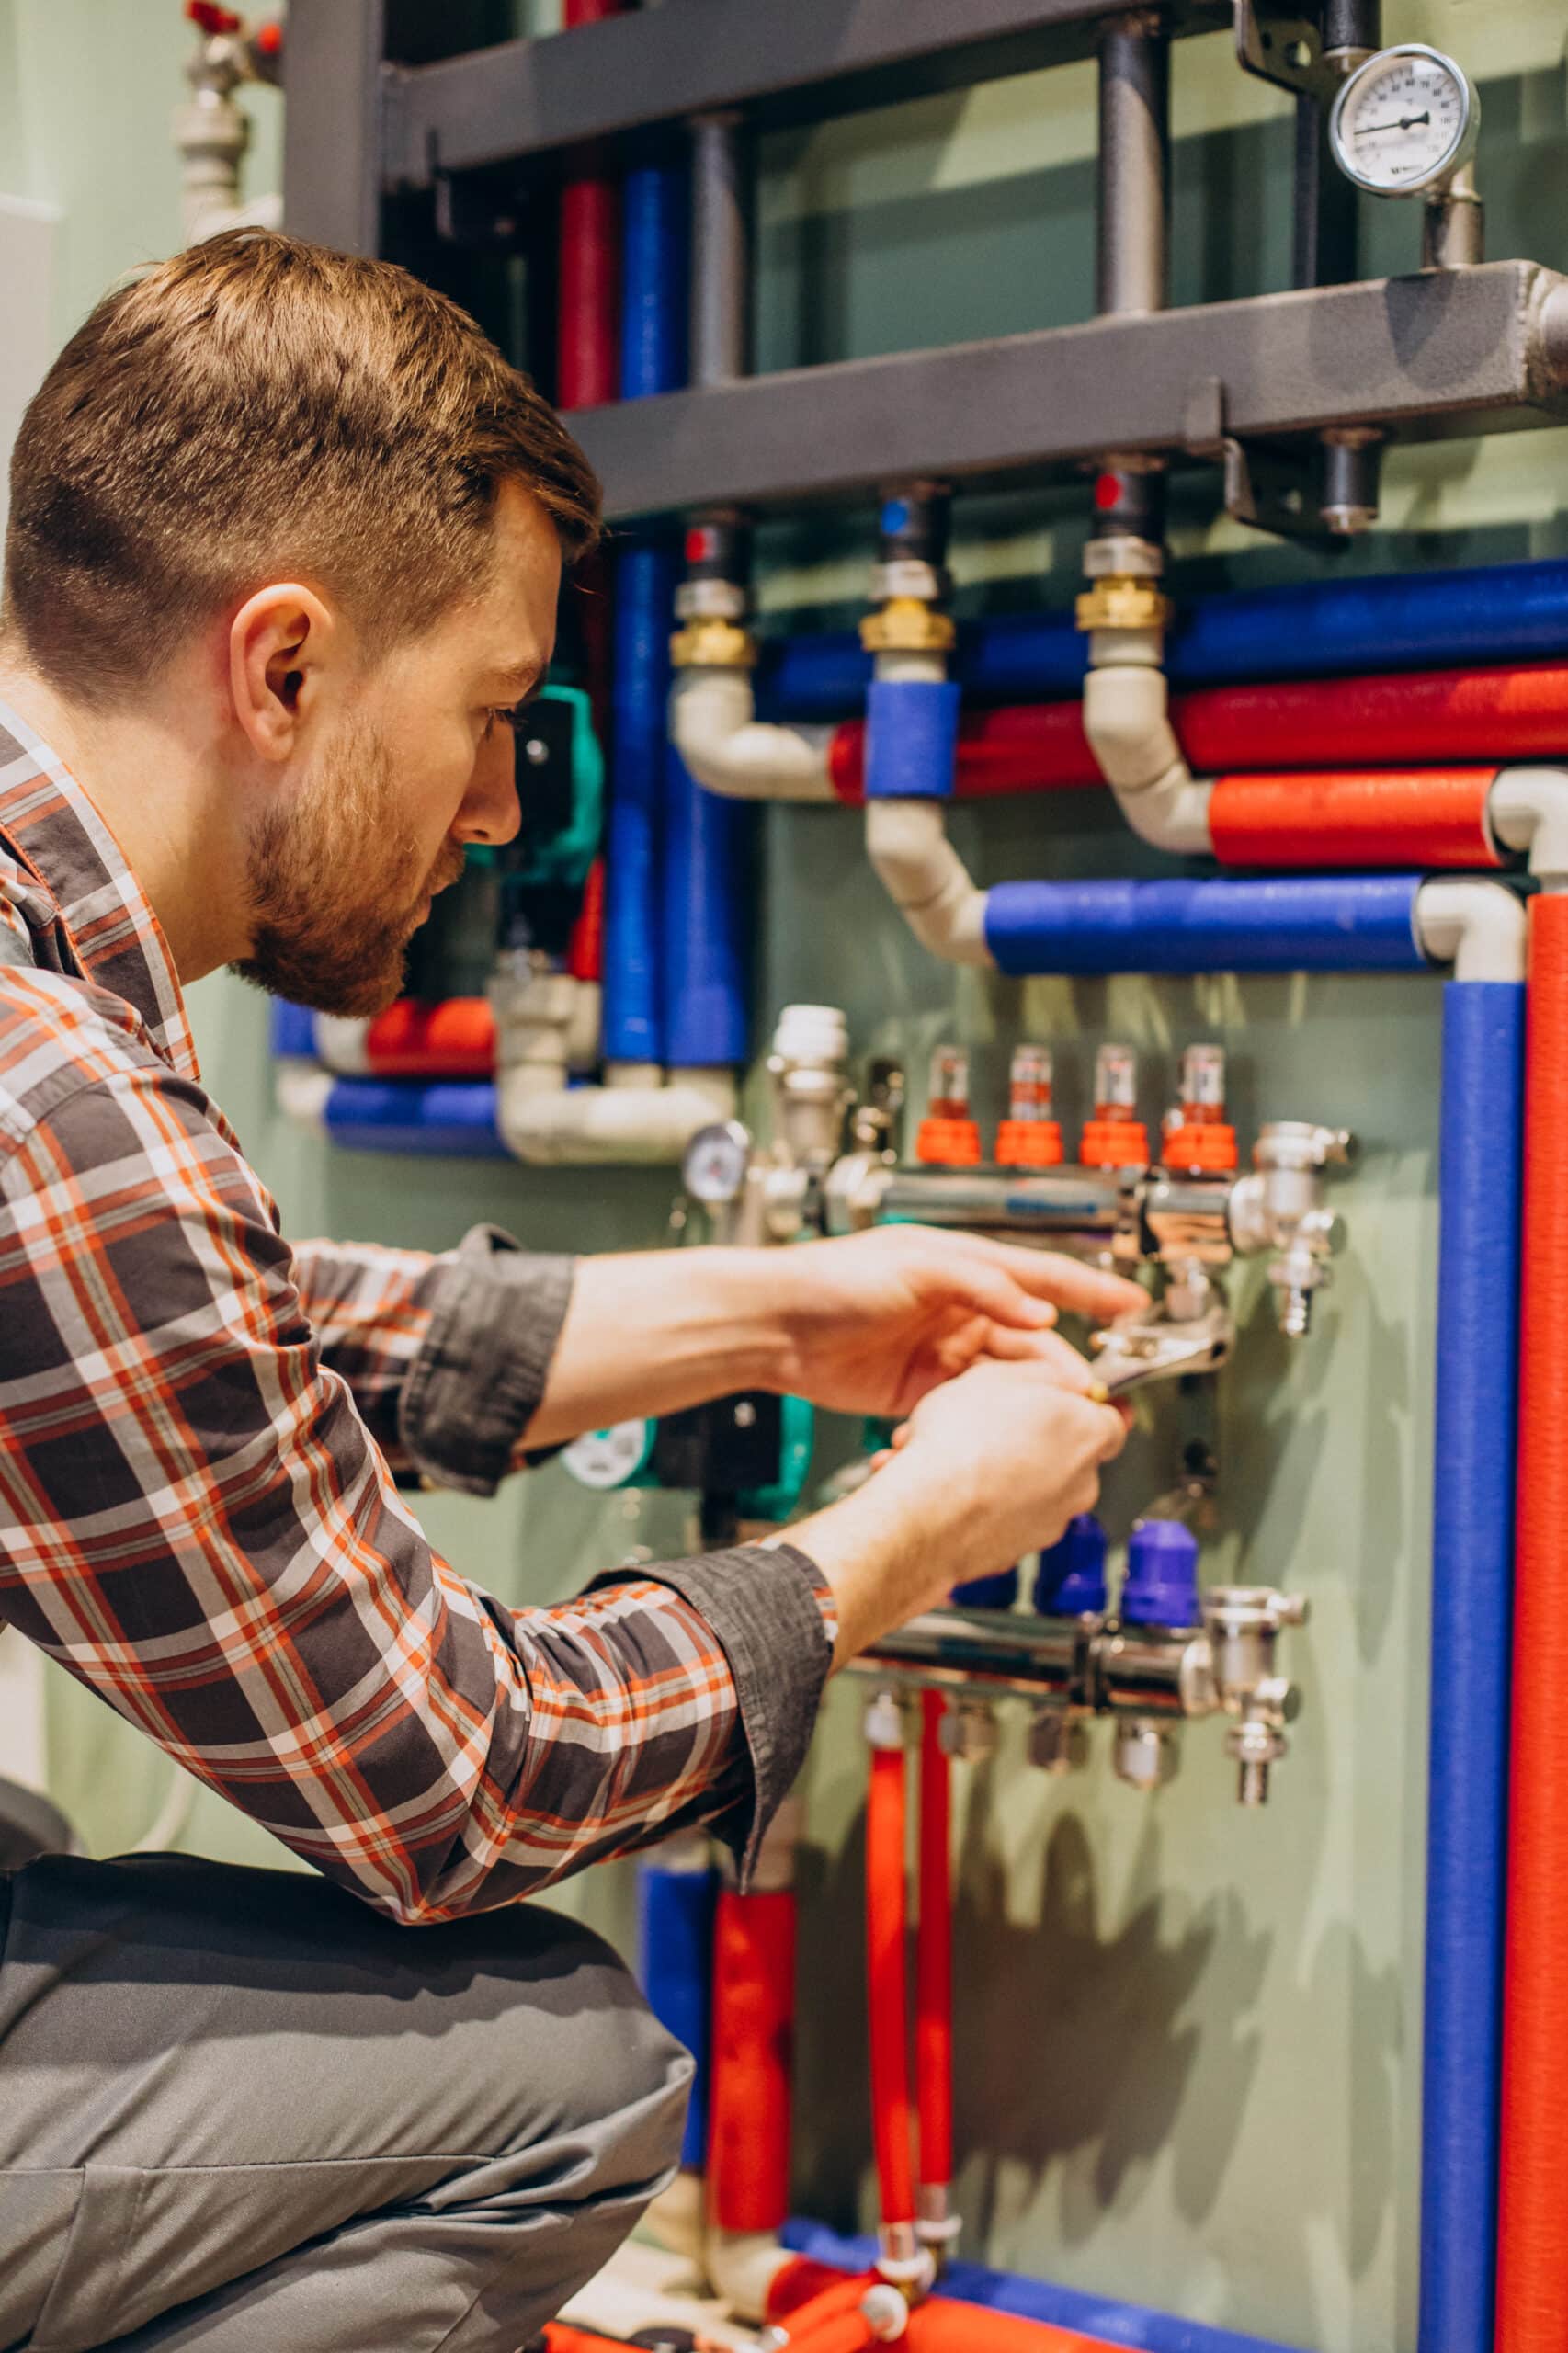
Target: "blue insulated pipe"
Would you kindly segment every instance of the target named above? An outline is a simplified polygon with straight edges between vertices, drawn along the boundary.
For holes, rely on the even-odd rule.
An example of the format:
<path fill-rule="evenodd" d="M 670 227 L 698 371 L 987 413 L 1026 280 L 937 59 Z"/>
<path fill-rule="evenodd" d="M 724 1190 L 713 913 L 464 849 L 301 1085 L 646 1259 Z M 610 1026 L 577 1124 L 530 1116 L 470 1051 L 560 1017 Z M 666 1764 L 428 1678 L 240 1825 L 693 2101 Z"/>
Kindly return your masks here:
<path fill-rule="evenodd" d="M 677 563 L 667 541 L 627 546 L 615 563 L 603 1029 L 607 1061 L 664 1064 L 665 1051 L 661 929 L 666 700 L 670 676 L 668 646 Z M 678 388 L 686 374 L 687 187 L 684 171 L 652 165 L 628 173 L 622 186 L 620 397 L 631 401 Z"/>
<path fill-rule="evenodd" d="M 323 1118 L 330 1139 L 343 1148 L 371 1152 L 505 1159 L 510 1157 L 495 1126 L 496 1091 L 493 1082 L 433 1082 L 340 1078 L 333 1084 Z"/>
<path fill-rule="evenodd" d="M 276 1057 L 308 1060 L 315 1060 L 314 1016 L 309 1009 L 279 998 L 273 998 L 269 1009 L 269 1042 L 271 1053 Z"/>
<path fill-rule="evenodd" d="M 664 1063 L 665 1057 L 659 926 L 662 862 L 662 808 L 666 736 L 665 707 L 670 676 L 668 640 L 677 568 L 673 547 L 649 543 L 624 549 L 614 566 L 613 669 L 604 960 L 604 1052 L 608 1062 Z"/>
<path fill-rule="evenodd" d="M 1547 559 L 1481 568 L 1310 584 L 1199 597 L 1180 607 L 1167 642 L 1167 673 L 1176 688 L 1430 668 L 1477 667 L 1568 655 L 1568 559 Z M 1003 615 L 960 624 L 953 670 L 969 701 L 1010 703 L 1073 699 L 1080 693 L 1086 662 L 1085 642 L 1068 615 Z M 758 708 L 766 717 L 792 721 L 839 721 L 861 709 L 871 665 L 852 631 L 791 636 L 765 642 L 757 677 Z"/>
<path fill-rule="evenodd" d="M 1506 982 L 1449 982 L 1444 992 L 1429 1745 L 1419 2353 L 1489 2353 L 1493 2343 L 1508 1760 L 1525 1012 L 1525 985 Z"/>
<path fill-rule="evenodd" d="M 649 2005 L 664 2027 L 691 2052 L 697 2063 L 681 2154 L 682 2166 L 701 2170 L 705 2158 L 709 2075 L 709 2023 L 716 1878 L 711 1869 L 654 1859 L 642 1863 L 637 1875 L 637 1974 Z"/>
<path fill-rule="evenodd" d="M 636 694 L 640 713 L 657 700 L 657 751 L 642 751 L 643 718 L 633 725 L 639 739 L 622 786 L 619 743 L 608 863 L 608 909 L 606 946 L 606 1051 L 611 1060 L 656 1061 L 679 1068 L 721 1067 L 744 1062 L 747 1047 L 744 894 L 750 814 L 743 804 L 699 790 L 666 738 L 667 640 L 674 622 L 675 559 L 661 548 L 655 552 L 662 599 L 657 616 L 627 623 L 639 646 Z M 621 396 L 631 400 L 676 390 L 687 380 L 690 177 L 680 167 L 656 166 L 633 170 L 624 182 Z M 615 693 L 619 699 L 623 653 L 618 626 Z M 616 819 L 623 791 L 632 804 Z"/>
<path fill-rule="evenodd" d="M 622 400 L 633 400 L 679 389 L 687 379 L 687 279 L 689 185 L 687 174 L 678 166 L 653 165 L 628 172 L 622 184 L 621 212 L 622 300 L 619 392 Z"/>
<path fill-rule="evenodd" d="M 943 2268 L 939 2292 L 945 2296 L 1092 2336 L 1142 2353 L 1291 2353 L 1281 2344 L 1183 2319 L 1112 2297 L 1100 2297 L 958 2260 Z M 779 2234 L 782 2244 L 790 2251 L 811 2260 L 852 2273 L 874 2268 L 879 2247 L 873 2239 L 845 2236 L 808 2220 L 790 2220 Z"/>
<path fill-rule="evenodd" d="M 698 788 L 675 746 L 666 743 L 662 939 L 666 1007 L 666 1058 L 672 1069 L 727 1067 L 745 1062 L 748 1038 L 744 922 L 751 813 L 744 803 Z"/>
<path fill-rule="evenodd" d="M 1412 875 L 1350 877 L 1002 883 L 987 893 L 986 940 L 997 966 L 1009 975 L 1322 971 L 1426 970 L 1427 963 L 1415 935 L 1415 902 L 1422 877 Z"/>

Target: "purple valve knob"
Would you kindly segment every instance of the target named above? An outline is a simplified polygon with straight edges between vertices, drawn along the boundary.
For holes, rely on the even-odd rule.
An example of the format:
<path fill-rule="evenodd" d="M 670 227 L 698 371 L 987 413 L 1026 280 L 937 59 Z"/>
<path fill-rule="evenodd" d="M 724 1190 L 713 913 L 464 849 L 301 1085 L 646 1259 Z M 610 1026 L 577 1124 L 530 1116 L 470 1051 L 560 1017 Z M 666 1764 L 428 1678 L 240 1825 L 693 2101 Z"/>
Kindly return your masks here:
<path fill-rule="evenodd" d="M 1136 1523 L 1128 1546 L 1127 1571 L 1120 1602 L 1120 1617 L 1125 1623 L 1185 1628 L 1202 1622 L 1198 1582 L 1199 1543 L 1190 1530 L 1179 1521 L 1150 1519 Z"/>
<path fill-rule="evenodd" d="M 1071 1520 L 1064 1535 L 1056 1544 L 1040 1552 L 1034 1593 L 1034 1608 L 1039 1614 L 1062 1617 L 1103 1613 L 1108 1605 L 1106 1574 L 1107 1538 L 1103 1526 L 1094 1514 L 1079 1514 Z"/>
<path fill-rule="evenodd" d="M 974 1579 L 953 1587 L 950 1598 L 957 1607 L 967 1609 L 1007 1610 L 1013 1608 L 1018 1594 L 1018 1574 L 1016 1566 L 1004 1572 Z"/>

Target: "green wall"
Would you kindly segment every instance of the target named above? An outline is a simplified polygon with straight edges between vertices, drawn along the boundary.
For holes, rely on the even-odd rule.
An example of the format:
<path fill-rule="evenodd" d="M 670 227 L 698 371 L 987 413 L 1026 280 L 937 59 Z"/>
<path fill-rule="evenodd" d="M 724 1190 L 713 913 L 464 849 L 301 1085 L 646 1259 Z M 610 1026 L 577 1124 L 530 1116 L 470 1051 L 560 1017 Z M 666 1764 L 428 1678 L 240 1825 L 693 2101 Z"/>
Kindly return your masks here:
<path fill-rule="evenodd" d="M 1064 1785 L 1030 1773 L 1012 1714 L 993 1763 L 960 1768 L 960 2142 L 970 2251 L 1323 2353 L 1403 2353 L 1415 2344 L 1438 984 L 1414 979 L 1012 984 L 935 966 L 884 908 L 846 812 L 772 812 L 763 825 L 757 1031 L 790 998 L 845 1004 L 859 1048 L 905 1053 L 917 1077 L 939 1037 L 968 1038 L 990 1113 L 1017 1036 L 1054 1042 L 1069 1119 L 1080 1115 L 1094 1044 L 1111 1034 L 1142 1045 L 1153 1106 L 1187 1040 L 1218 1033 L 1232 1048 L 1237 1123 L 1301 1116 L 1356 1127 L 1367 1157 L 1337 1191 L 1350 1242 L 1310 1341 L 1290 1348 L 1276 1335 L 1256 1271 L 1238 1288 L 1246 1328 L 1223 1398 L 1220 1530 L 1210 1568 L 1309 1593 L 1314 1618 L 1291 1650 L 1307 1703 L 1267 1812 L 1241 1813 L 1215 1726 L 1188 1734 L 1180 1779 L 1151 1802 L 1111 1779 L 1100 1739 L 1091 1770 Z M 768 142 L 759 203 L 759 353 L 775 367 L 1081 317 L 1089 305 L 1093 79 L 1078 67 Z M 66 208 L 62 331 L 104 278 L 178 234 L 165 132 L 185 35 L 142 0 L 0 0 L 0 184 Z M 206 1074 L 280 1198 L 289 1227 L 443 1245 L 487 1216 L 547 1246 L 655 1244 L 670 1188 L 657 1175 L 580 1176 L 347 1158 L 283 1125 L 269 1107 L 263 1001 L 225 978 L 194 992 Z M 1388 468 L 1382 529 L 1360 548 L 1324 559 L 1213 522 L 1211 482 L 1189 476 L 1176 497 L 1174 593 L 1308 574 L 1564 552 L 1563 434 L 1553 432 L 1395 454 Z M 801 2202 L 837 2222 L 869 2221 L 858 1922 L 861 1774 L 856 1687 L 837 1686 L 812 1755 L 802 1938 Z M 1493 250 L 1568 266 L 1568 119 L 1561 0 L 1389 0 L 1388 36 L 1445 42 L 1480 74 Z M 1288 108 L 1238 76 L 1219 36 L 1176 51 L 1176 286 L 1182 301 L 1282 283 L 1289 240 Z M 602 1564 L 683 1541 L 675 1501 L 594 1501 L 551 1467 L 493 1506 L 430 1498 L 429 1533 L 465 1569 L 518 1604 L 561 1596 Z M 960 506 L 955 566 L 964 609 L 1066 602 L 1075 586 L 1084 502 L 1060 492 Z M 51 1692 L 54 1779 L 101 1852 L 139 1833 L 159 1803 L 165 1770 L 97 1706 L 61 1682 Z M 1138 855 L 1098 797 L 957 813 L 954 835 L 982 877 L 1128 871 Z M 769 620 L 843 621 L 863 591 L 870 504 L 852 517 L 764 531 L 761 600 Z M 1107 1492 L 1118 1532 L 1169 1480 L 1169 1405 L 1153 1410 Z M 1409 209 L 1364 206 L 1367 267 L 1407 267 L 1419 233 Z M 186 1844 L 255 1858 L 268 1843 L 212 1801 L 198 1799 Z M 624 1934 L 629 1875 L 610 1869 L 562 1898 Z"/>

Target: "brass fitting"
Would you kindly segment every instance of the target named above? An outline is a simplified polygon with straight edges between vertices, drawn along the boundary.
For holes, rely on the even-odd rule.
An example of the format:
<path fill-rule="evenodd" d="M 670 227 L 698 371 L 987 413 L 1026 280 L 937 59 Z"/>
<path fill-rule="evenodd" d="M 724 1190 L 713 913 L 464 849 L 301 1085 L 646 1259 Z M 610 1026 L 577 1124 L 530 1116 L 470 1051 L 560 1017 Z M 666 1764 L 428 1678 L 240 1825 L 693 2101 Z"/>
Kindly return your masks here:
<path fill-rule="evenodd" d="M 888 652 L 948 653 L 954 645 L 956 633 L 951 618 L 924 600 L 910 597 L 894 597 L 862 620 L 858 629 L 863 648 L 872 654 Z"/>
<path fill-rule="evenodd" d="M 756 642 L 744 627 L 730 620 L 710 617 L 693 619 L 673 633 L 670 642 L 671 661 L 675 668 L 699 667 L 749 669 L 755 666 L 757 656 Z"/>
<path fill-rule="evenodd" d="M 1112 630 L 1164 630 L 1172 617 L 1172 605 L 1151 579 L 1118 574 L 1095 581 L 1076 600 L 1075 615 L 1078 631 L 1087 632 Z"/>

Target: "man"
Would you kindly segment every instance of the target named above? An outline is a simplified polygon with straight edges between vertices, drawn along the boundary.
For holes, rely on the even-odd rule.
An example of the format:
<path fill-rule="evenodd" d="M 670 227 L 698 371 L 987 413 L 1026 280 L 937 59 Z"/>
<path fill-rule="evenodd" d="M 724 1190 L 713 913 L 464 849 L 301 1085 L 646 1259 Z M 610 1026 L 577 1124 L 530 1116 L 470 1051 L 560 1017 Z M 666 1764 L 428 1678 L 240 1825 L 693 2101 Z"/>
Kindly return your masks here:
<path fill-rule="evenodd" d="M 397 270 L 244 231 L 185 253 L 106 300 L 62 355 L 25 418 L 14 453 L 0 688 L 0 1613 L 318 1874 L 244 1872 L 181 1859 L 43 1859 L 0 1881 L 0 2347 L 510 2352 L 607 2257 L 673 2165 L 690 2068 L 596 1938 L 518 1900 L 579 1866 L 707 1820 L 744 1865 L 801 1762 L 828 1668 L 966 1577 L 1055 1537 L 1124 1435 L 1051 1325 L 1058 1306 L 1108 1316 L 1139 1294 L 1064 1260 L 898 1232 L 778 1252 L 540 1259 L 485 1229 L 448 1256 L 284 1243 L 268 1197 L 199 1082 L 180 988 L 222 964 L 323 1010 L 368 1014 L 395 995 L 405 942 L 472 842 L 506 841 L 518 824 L 509 716 L 549 662 L 561 564 L 595 535 L 597 486 L 560 423 L 460 312 Z M 767 1546 L 614 1575 L 563 1608 L 513 1613 L 434 1556 L 394 1487 L 399 1474 L 488 1493 L 532 1450 L 626 1415 L 665 1412 L 747 1384 L 905 1419 L 900 1448 L 866 1489 Z"/>

